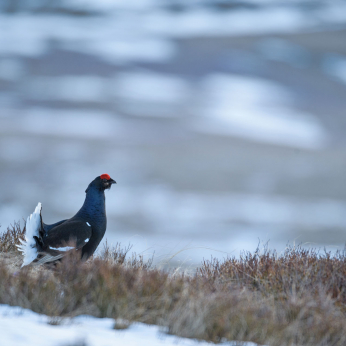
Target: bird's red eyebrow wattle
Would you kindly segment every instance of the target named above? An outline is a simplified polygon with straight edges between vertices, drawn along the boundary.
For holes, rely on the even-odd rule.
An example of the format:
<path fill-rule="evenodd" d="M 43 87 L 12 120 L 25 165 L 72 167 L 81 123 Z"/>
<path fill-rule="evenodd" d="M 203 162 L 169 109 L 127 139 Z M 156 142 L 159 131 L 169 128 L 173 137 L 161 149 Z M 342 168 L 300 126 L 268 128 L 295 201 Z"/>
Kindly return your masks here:
<path fill-rule="evenodd" d="M 107 174 L 103 174 L 99 177 L 102 179 L 105 179 L 110 180 L 111 179 L 109 175 Z"/>

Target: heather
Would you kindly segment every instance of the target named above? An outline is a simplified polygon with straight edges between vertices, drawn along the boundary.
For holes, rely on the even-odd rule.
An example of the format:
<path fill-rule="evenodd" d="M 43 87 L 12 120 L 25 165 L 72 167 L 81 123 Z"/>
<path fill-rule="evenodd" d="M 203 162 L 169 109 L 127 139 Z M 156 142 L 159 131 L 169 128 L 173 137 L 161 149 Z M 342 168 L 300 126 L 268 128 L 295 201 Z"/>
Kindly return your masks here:
<path fill-rule="evenodd" d="M 276 345 L 346 345 L 345 287 L 346 251 L 340 251 L 333 255 L 324 251 L 308 250 L 299 247 L 288 247 L 284 253 L 278 254 L 265 247 L 253 253 L 247 252 L 238 257 L 228 258 L 221 261 L 216 259 L 205 260 L 192 274 L 179 270 L 165 271 L 154 267 L 151 260 L 145 260 L 142 256 L 130 253 L 131 248 L 118 245 L 113 248 L 105 246 L 98 256 L 94 256 L 86 262 L 81 262 L 78 256 L 70 255 L 56 266 L 28 267 L 20 268 L 20 256 L 15 246 L 23 236 L 23 231 L 16 223 L 0 236 L 0 304 L 9 304 L 31 309 L 36 312 L 49 315 L 53 324 L 57 324 L 66 317 L 84 314 L 126 320 L 130 323 L 138 321 L 162 326 L 169 333 L 186 337 L 208 340 L 216 343 L 228 340 L 251 341 L 259 344 Z"/>

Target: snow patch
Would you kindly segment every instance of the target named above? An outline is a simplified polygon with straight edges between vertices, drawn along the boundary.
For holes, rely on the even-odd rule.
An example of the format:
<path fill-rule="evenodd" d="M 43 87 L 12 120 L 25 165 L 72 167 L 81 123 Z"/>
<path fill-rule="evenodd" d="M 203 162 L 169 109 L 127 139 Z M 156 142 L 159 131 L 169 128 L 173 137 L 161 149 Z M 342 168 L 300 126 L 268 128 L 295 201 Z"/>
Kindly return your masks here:
<path fill-rule="evenodd" d="M 233 136 L 282 145 L 308 149 L 319 149 L 327 143 L 327 135 L 323 127 L 312 115 L 300 112 L 291 108 L 291 96 L 287 90 L 280 85 L 264 79 L 224 74 L 213 74 L 205 79 L 203 89 L 205 94 L 203 108 L 196 111 L 200 116 L 193 125 L 194 129 L 202 132 Z"/>
<path fill-rule="evenodd" d="M 175 37 L 214 36 L 249 34 L 254 34 L 258 35 L 273 32 L 292 32 L 316 25 L 316 22 L 313 17 L 307 18 L 303 13 L 296 9 L 292 8 L 277 8 L 267 9 L 250 10 L 224 11 L 223 12 L 211 11 L 207 9 L 193 10 L 175 14 L 162 11 L 155 12 L 145 17 L 146 23 L 145 27 L 151 33 Z"/>
<path fill-rule="evenodd" d="M 25 240 L 20 240 L 21 245 L 17 245 L 18 248 L 22 253 L 24 257 L 22 267 L 29 264 L 36 259 L 37 255 L 36 243 L 33 237 L 35 236 L 39 236 L 39 232 L 41 225 L 41 212 L 42 206 L 39 202 L 34 212 L 27 218 L 26 225 Z"/>
<path fill-rule="evenodd" d="M 133 73 L 120 73 L 115 76 L 114 81 L 114 91 L 115 95 L 121 98 L 129 99 L 137 101 L 172 103 L 181 102 L 189 90 L 188 83 L 181 78 L 174 76 L 150 72 L 135 72 Z"/>
<path fill-rule="evenodd" d="M 78 138 L 95 139 L 100 138 L 98 139 L 112 138 L 122 132 L 122 124 L 113 114 L 101 111 L 56 110 L 41 108 L 35 108 L 26 112 L 19 123 L 16 124 L 16 131 L 20 130 L 26 133 L 33 133 L 43 135 L 45 135 Z"/>
<path fill-rule="evenodd" d="M 68 42 L 63 44 L 64 48 L 71 49 L 69 50 L 84 52 L 89 54 L 98 56 L 102 59 L 112 64 L 125 64 L 133 61 L 154 62 L 164 62 L 173 58 L 176 54 L 177 49 L 175 44 L 167 39 L 149 38 L 140 37 L 136 38 L 116 39 L 113 38 L 105 39 L 101 37 L 97 40 L 94 40 L 90 42 L 84 42 L 76 44 L 75 42 Z"/>
<path fill-rule="evenodd" d="M 119 73 L 114 76 L 114 80 L 112 86 L 113 93 L 115 97 L 121 100 L 120 104 L 123 111 L 135 116 L 162 117 L 174 117 L 180 113 L 177 109 L 186 101 L 191 92 L 190 84 L 185 80 L 176 76 L 160 73 L 142 71 L 140 72 L 135 72 Z"/>
<path fill-rule="evenodd" d="M 73 344 L 78 344 L 82 341 L 89 346 L 97 346 L 101 345 L 106 346 L 135 346 L 139 345 L 144 346 L 207 346 L 211 344 L 205 341 L 198 341 L 165 334 L 160 327 L 153 325 L 148 325 L 141 323 L 135 323 L 125 330 L 114 330 L 115 320 L 108 318 L 97 318 L 85 315 L 65 320 L 59 325 L 54 326 L 49 324 L 50 318 L 44 315 L 40 315 L 29 310 L 18 307 L 11 307 L 7 305 L 0 305 L 0 320 L 1 340 L 3 345 L 10 346 L 25 346 L 29 345 L 42 346 L 51 346 Z M 240 343 L 232 342 L 224 342 L 219 345 L 235 346 Z M 245 346 L 255 346 L 254 343 L 249 342 L 242 344 Z"/>

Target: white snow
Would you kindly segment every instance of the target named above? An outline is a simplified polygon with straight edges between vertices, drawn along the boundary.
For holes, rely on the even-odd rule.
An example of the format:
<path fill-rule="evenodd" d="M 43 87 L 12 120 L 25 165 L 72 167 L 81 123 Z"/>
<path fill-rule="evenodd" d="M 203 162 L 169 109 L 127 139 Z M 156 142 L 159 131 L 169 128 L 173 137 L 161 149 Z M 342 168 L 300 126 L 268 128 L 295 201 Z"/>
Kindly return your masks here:
<path fill-rule="evenodd" d="M 175 117 L 181 113 L 177 110 L 188 98 L 191 92 L 191 89 L 188 82 L 182 78 L 173 75 L 144 71 L 137 72 L 126 72 L 116 74 L 113 79 L 112 88 L 113 95 L 119 100 L 119 107 L 126 113 L 136 116 L 161 117 Z"/>
<path fill-rule="evenodd" d="M 90 239 L 88 237 L 86 240 L 85 238 L 85 243 L 87 243 Z"/>
<path fill-rule="evenodd" d="M 114 94 L 118 97 L 135 101 L 167 103 L 172 103 L 181 102 L 189 91 L 188 83 L 181 78 L 171 75 L 162 74 L 151 72 L 130 72 L 126 73 L 119 73 L 114 77 L 113 90 Z"/>
<path fill-rule="evenodd" d="M 18 248 L 22 253 L 24 257 L 22 267 L 29 264 L 36 259 L 37 255 L 36 243 L 33 237 L 35 236 L 39 236 L 39 230 L 41 226 L 41 217 L 40 215 L 42 207 L 41 203 L 38 203 L 37 207 L 36 207 L 34 212 L 27 219 L 26 224 L 25 241 L 20 240 L 22 245 L 17 245 Z"/>
<path fill-rule="evenodd" d="M 86 224 L 90 227 L 91 226 L 87 221 Z"/>
<path fill-rule="evenodd" d="M 150 8 L 155 6 L 159 2 L 156 0 L 100 0 L 96 1 L 90 0 L 68 0 L 70 1 L 65 1 L 64 5 L 69 8 L 73 9 L 75 8 L 79 9 L 82 4 L 84 10 L 91 10 L 95 11 L 108 12 L 114 10 L 141 10 Z"/>
<path fill-rule="evenodd" d="M 213 11 L 206 9 L 192 10 L 174 14 L 165 11 L 155 12 L 145 17 L 145 27 L 150 33 L 174 37 L 213 36 L 235 35 L 246 34 L 256 34 L 256 35 L 273 32 L 292 32 L 313 26 L 317 23 L 312 16 L 308 17 L 298 10 L 293 8 L 273 8 L 269 9 L 245 10 L 223 11 Z"/>
<path fill-rule="evenodd" d="M 108 112 L 100 111 L 85 110 L 81 111 L 77 110 L 57 110 L 41 108 L 33 108 L 24 113 L 24 114 L 16 125 L 15 131 L 45 135 L 63 137 L 67 137 L 87 139 L 98 139 L 111 138 L 122 132 L 122 123 L 116 119 L 114 114 Z M 50 116 L 46 116 L 48 112 Z M 5 131 L 9 131 L 10 129 L 5 130 Z"/>
<path fill-rule="evenodd" d="M 60 247 L 58 248 L 50 247 L 50 249 L 64 252 L 74 249 L 76 247 L 71 247 L 67 246 L 65 247 Z"/>
<path fill-rule="evenodd" d="M 146 61 L 161 62 L 172 58 L 176 53 L 176 46 L 174 42 L 161 36 L 149 33 L 143 26 L 143 16 L 135 13 L 123 13 L 122 17 L 113 16 L 98 18 L 79 17 L 78 19 L 60 16 L 41 15 L 35 16 L 21 14 L 13 16 L 0 15 L 0 32 L 6 32 L 6 35 L 0 35 L 0 55 L 10 55 L 39 56 L 44 54 L 48 51 L 50 39 L 59 42 L 59 47 L 75 51 L 79 51 L 97 56 L 112 63 L 121 64 L 139 60 Z"/>
<path fill-rule="evenodd" d="M 197 117 L 193 127 L 197 130 L 202 132 L 235 136 L 265 142 L 294 147 L 312 149 L 318 149 L 324 146 L 327 140 L 327 134 L 318 120 L 311 115 L 294 110 L 291 106 L 291 96 L 285 88 L 278 84 L 264 79 L 234 75 L 214 74 L 205 78 L 203 89 L 205 102 L 196 111 Z"/>
<path fill-rule="evenodd" d="M 62 47 L 75 51 L 85 52 L 86 53 L 99 56 L 104 60 L 111 63 L 122 64 L 128 63 L 133 61 L 156 62 L 162 62 L 172 59 L 176 53 L 176 45 L 167 39 L 157 38 L 144 38 L 140 34 L 139 37 L 116 38 L 112 37 L 107 39 L 100 37 L 99 39 L 88 42 L 84 42 L 77 44 L 74 42 L 65 42 Z"/>
<path fill-rule="evenodd" d="M 117 330 L 113 329 L 115 321 L 109 318 L 97 318 L 90 316 L 80 316 L 64 321 L 59 325 L 49 325 L 50 318 L 44 315 L 40 315 L 29 310 L 18 307 L 11 307 L 7 305 L 0 305 L 0 318 L 1 344 L 8 346 L 26 346 L 30 345 L 39 346 L 55 346 L 76 343 L 83 341 L 89 346 L 174 346 L 178 345 L 185 346 L 209 346 L 212 344 L 202 341 L 197 341 L 164 334 L 158 326 L 135 323 L 125 330 Z M 223 345 L 234 346 L 236 343 L 231 342 L 218 344 Z M 255 346 L 254 343 L 249 342 L 242 344 L 245 346 Z"/>
<path fill-rule="evenodd" d="M 328 1 L 326 2 L 323 7 L 316 11 L 316 16 L 322 23 L 345 24 L 345 20 L 346 6 L 345 2 L 341 0 L 338 1 L 332 1 L 334 2 Z"/>

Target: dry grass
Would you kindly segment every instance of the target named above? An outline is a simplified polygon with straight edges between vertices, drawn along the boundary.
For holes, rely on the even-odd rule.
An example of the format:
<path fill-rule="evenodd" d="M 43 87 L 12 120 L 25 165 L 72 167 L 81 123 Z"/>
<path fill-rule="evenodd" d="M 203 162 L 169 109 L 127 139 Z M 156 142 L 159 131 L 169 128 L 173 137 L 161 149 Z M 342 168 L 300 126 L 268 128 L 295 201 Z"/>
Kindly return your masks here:
<path fill-rule="evenodd" d="M 153 263 L 153 257 L 146 260 L 144 258 L 141 254 L 132 253 L 130 258 L 127 258 L 128 252 L 132 249 L 132 245 L 130 243 L 127 247 L 121 248 L 121 243 L 117 243 L 112 249 L 108 245 L 107 240 L 104 245 L 103 249 L 98 257 L 100 259 L 104 261 L 113 263 L 114 264 L 124 265 L 128 267 L 145 269 L 147 270 L 151 268 Z"/>
<path fill-rule="evenodd" d="M 245 287 L 253 291 L 259 291 L 264 296 L 274 296 L 278 300 L 285 300 L 288 296 L 293 295 L 298 297 L 303 292 L 315 297 L 319 295 L 321 291 L 325 292 L 343 310 L 346 306 L 346 250 L 338 251 L 333 255 L 325 251 L 320 253 L 313 249 L 304 249 L 299 246 L 297 247 L 287 247 L 284 253 L 280 256 L 275 252 L 270 252 L 266 248 L 262 254 L 256 253 L 246 253 L 239 259 L 231 258 L 223 262 L 217 260 L 205 261 L 202 266 L 198 271 L 200 275 L 208 279 L 212 282 L 221 282 L 225 283 L 230 282 L 236 283 L 240 287 Z"/>
<path fill-rule="evenodd" d="M 15 222 L 14 224 L 9 226 L 6 231 L 1 234 L 0 235 L 0 252 L 5 253 L 10 252 L 17 251 L 17 247 L 14 245 L 19 245 L 20 243 L 19 239 L 23 239 L 24 241 L 25 227 L 22 229 L 20 228 L 20 224 L 19 222 Z"/>
<path fill-rule="evenodd" d="M 66 258 L 52 270 L 42 268 L 36 271 L 29 267 L 12 272 L 3 260 L 0 264 L 0 303 L 20 306 L 51 316 L 54 324 L 64 317 L 83 314 L 156 324 L 166 327 L 169 333 L 187 337 L 219 342 L 226 340 L 253 341 L 260 344 L 273 345 L 341 346 L 346 344 L 346 298 L 345 293 L 346 255 L 344 251 L 332 256 L 327 253 L 320 254 L 312 250 L 308 251 L 299 247 L 289 248 L 281 255 L 266 250 L 262 253 L 247 253 L 239 258 L 230 258 L 223 261 L 214 260 L 205 261 L 194 275 L 172 274 L 152 267 L 152 261 L 145 261 L 142 257 L 133 255 L 127 260 L 130 247 L 123 249 L 118 245 L 112 251 L 106 246 L 102 254 L 84 263 L 72 255 Z M 8 238 L 16 242 L 22 233 L 11 231 L 0 238 L 0 251 L 15 251 Z"/>

